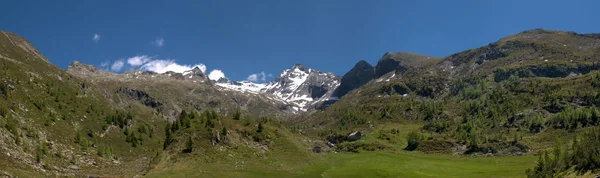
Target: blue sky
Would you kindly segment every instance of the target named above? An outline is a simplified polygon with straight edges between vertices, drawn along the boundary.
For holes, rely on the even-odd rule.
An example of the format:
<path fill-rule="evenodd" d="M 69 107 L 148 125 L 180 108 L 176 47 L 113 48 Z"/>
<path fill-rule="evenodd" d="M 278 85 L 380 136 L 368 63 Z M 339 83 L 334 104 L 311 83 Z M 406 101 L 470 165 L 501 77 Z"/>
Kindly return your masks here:
<path fill-rule="evenodd" d="M 571 31 L 582 33 L 600 32 L 600 23 L 598 23 L 600 2 L 596 0 L 564 1 L 546 0 L 460 1 L 432 0 L 391 1 L 375 0 L 371 1 L 353 0 L 328 1 L 318 0 L 286 1 L 209 0 L 181 1 L 83 1 L 79 0 L 43 1 L 18 0 L 2 2 L 0 29 L 18 34 L 26 38 L 53 63 L 64 69 L 73 60 L 95 65 L 107 70 L 115 69 L 119 72 L 140 67 L 150 70 L 165 70 L 163 65 L 174 61 L 178 65 L 171 65 L 169 69 L 179 69 L 200 64 L 206 65 L 207 73 L 216 69 L 223 71 L 228 78 L 236 80 L 245 80 L 252 74 L 265 74 L 255 76 L 257 81 L 274 79 L 280 71 L 298 63 L 323 71 L 333 72 L 338 75 L 344 75 L 358 60 L 365 60 L 374 65 L 386 51 L 404 51 L 440 57 L 464 50 L 485 45 L 501 38 L 527 29 L 540 28 Z"/>

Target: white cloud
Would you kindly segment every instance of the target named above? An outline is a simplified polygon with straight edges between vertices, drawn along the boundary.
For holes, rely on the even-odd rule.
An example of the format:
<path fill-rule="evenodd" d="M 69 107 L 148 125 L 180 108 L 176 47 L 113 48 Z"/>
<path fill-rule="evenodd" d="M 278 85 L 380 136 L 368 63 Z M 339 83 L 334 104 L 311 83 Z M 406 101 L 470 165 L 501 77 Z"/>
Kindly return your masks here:
<path fill-rule="evenodd" d="M 208 76 L 209 78 L 209 79 L 213 80 L 217 80 L 221 78 L 225 78 L 225 75 L 221 70 L 215 69 L 211 71 Z"/>
<path fill-rule="evenodd" d="M 152 60 L 152 58 L 148 56 L 144 55 L 140 56 L 137 56 L 131 57 L 127 59 L 127 63 L 132 66 L 135 67 L 139 66 L 148 62 Z"/>
<path fill-rule="evenodd" d="M 95 33 L 92 39 L 95 43 L 99 41 L 101 37 L 99 34 Z"/>
<path fill-rule="evenodd" d="M 254 74 L 249 75 L 247 78 L 248 81 L 255 82 L 264 82 L 266 81 L 266 77 L 268 76 L 272 76 L 271 74 L 267 75 L 263 70 L 262 72 Z"/>
<path fill-rule="evenodd" d="M 101 68 L 105 68 L 111 63 L 108 61 L 104 61 L 106 62 L 102 62 L 100 65 Z"/>
<path fill-rule="evenodd" d="M 159 47 L 162 47 L 164 44 L 164 38 L 162 37 L 160 37 L 158 38 L 152 42 L 153 44 Z"/>
<path fill-rule="evenodd" d="M 125 62 L 122 60 L 118 60 L 116 61 L 112 64 L 111 69 L 112 71 L 117 72 L 121 70 L 124 66 Z"/>
<path fill-rule="evenodd" d="M 204 64 L 188 65 L 184 65 L 178 64 L 172 59 L 157 59 L 155 60 L 151 60 L 140 67 L 140 69 L 160 73 L 164 73 L 170 71 L 181 73 L 188 71 L 196 67 L 197 67 L 203 72 L 207 71 L 206 70 L 206 66 Z"/>

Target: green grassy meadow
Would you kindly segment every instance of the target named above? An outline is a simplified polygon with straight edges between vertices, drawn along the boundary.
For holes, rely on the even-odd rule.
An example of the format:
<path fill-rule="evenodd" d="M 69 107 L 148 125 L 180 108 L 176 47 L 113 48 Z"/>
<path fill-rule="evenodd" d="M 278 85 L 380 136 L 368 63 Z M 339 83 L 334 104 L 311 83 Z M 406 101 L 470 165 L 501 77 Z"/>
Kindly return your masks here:
<path fill-rule="evenodd" d="M 528 156 L 512 157 L 479 157 L 475 158 L 461 157 L 455 157 L 448 155 L 438 155 L 426 154 L 415 152 L 399 151 L 394 153 L 388 152 L 335 153 L 331 153 L 323 154 L 322 157 L 306 167 L 304 163 L 298 164 L 302 167 L 294 167 L 293 169 L 285 171 L 274 171 L 267 168 L 254 167 L 242 169 L 220 169 L 218 165 L 195 165 L 192 163 L 182 164 L 178 164 L 168 170 L 156 170 L 146 175 L 149 177 L 435 177 L 439 178 L 444 177 L 525 177 L 525 170 L 535 165 L 536 158 Z"/>

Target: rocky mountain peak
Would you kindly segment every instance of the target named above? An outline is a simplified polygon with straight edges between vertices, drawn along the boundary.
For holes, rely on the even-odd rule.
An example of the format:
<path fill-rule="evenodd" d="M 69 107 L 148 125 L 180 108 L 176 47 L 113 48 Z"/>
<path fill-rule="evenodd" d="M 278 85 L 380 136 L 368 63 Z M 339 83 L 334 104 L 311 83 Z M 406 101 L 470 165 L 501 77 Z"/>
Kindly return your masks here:
<path fill-rule="evenodd" d="M 217 80 L 215 81 L 218 83 L 230 83 L 231 81 L 229 79 L 222 77 Z"/>
<path fill-rule="evenodd" d="M 336 90 L 332 96 L 338 97 L 342 97 L 350 91 L 360 87 L 364 85 L 374 78 L 375 73 L 375 69 L 372 65 L 365 61 L 361 60 L 349 71 L 345 74 L 343 76 L 340 82 L 340 86 Z"/>
<path fill-rule="evenodd" d="M 81 63 L 78 61 L 74 61 L 70 63 L 66 70 L 69 71 L 75 70 L 89 72 L 99 72 L 100 70 L 96 67 L 95 66 Z"/>
<path fill-rule="evenodd" d="M 386 52 L 378 62 L 375 68 L 375 78 L 378 78 L 390 72 L 395 71 L 401 72 L 406 70 L 409 68 L 415 68 L 423 65 L 433 60 L 430 59 L 436 59 L 438 58 L 422 55 L 406 52 Z"/>
<path fill-rule="evenodd" d="M 306 110 L 321 102 L 329 100 L 332 93 L 339 85 L 339 78 L 332 73 L 327 73 L 312 69 L 300 64 L 295 64 L 290 69 L 284 70 L 274 82 L 269 82 L 262 91 L 262 92 L 270 94 L 281 100 L 287 101 L 295 104 L 294 110 Z"/>
<path fill-rule="evenodd" d="M 297 70 L 295 69 L 306 72 L 311 72 L 308 70 L 310 69 L 306 67 L 302 64 L 294 64 L 291 68 L 290 66 L 290 70 Z"/>
<path fill-rule="evenodd" d="M 78 61 L 73 61 L 67 66 L 66 71 L 71 74 L 77 76 L 83 77 L 84 76 L 97 76 L 108 75 L 111 73 L 103 71 L 96 67 L 92 65 L 84 64 Z"/>
<path fill-rule="evenodd" d="M 198 79 L 204 81 L 209 81 L 211 80 L 207 78 L 209 77 L 198 67 L 194 67 L 194 68 L 188 71 L 183 72 L 182 74 L 183 76 L 191 79 L 193 78 Z"/>

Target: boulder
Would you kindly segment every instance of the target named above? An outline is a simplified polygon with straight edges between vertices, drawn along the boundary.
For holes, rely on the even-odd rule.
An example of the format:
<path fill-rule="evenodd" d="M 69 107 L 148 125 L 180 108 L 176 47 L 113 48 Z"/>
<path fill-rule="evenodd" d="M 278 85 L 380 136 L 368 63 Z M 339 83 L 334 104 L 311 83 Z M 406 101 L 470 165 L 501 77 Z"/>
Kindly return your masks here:
<path fill-rule="evenodd" d="M 360 140 L 362 136 L 362 133 L 358 131 L 357 131 L 350 133 L 347 138 L 347 141 L 351 141 L 349 142 Z"/>

